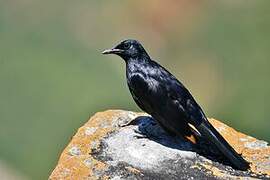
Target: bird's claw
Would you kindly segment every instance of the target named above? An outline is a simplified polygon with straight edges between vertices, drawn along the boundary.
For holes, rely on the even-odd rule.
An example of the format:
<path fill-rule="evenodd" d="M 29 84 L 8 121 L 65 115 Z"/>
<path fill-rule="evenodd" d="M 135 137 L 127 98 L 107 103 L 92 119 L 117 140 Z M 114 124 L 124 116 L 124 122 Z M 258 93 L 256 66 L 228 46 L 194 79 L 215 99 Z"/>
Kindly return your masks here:
<path fill-rule="evenodd" d="M 148 136 L 144 134 L 142 134 L 142 132 L 135 129 L 134 131 L 136 134 L 140 134 L 138 135 L 134 135 L 134 138 L 139 139 L 149 138 L 148 137 Z"/>
<path fill-rule="evenodd" d="M 121 127 L 124 127 L 132 125 L 136 125 L 138 123 L 138 119 L 136 118 L 126 123 L 118 125 Z"/>
<path fill-rule="evenodd" d="M 133 136 L 134 138 L 139 139 L 144 139 L 149 138 L 147 136 L 143 135 L 139 136 L 141 135 L 137 135 Z"/>

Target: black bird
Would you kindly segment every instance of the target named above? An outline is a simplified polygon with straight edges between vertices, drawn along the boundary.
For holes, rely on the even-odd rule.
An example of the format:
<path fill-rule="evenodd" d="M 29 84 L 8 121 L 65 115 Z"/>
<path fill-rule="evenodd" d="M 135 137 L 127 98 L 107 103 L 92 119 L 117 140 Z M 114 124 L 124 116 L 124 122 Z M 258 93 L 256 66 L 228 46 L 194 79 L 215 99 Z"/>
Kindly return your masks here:
<path fill-rule="evenodd" d="M 249 167 L 249 163 L 242 158 L 228 143 L 209 122 L 201 108 L 192 96 L 190 92 L 185 88 L 183 84 L 176 79 L 170 72 L 156 62 L 152 60 L 143 47 L 137 40 L 124 40 L 115 47 L 111 49 L 103 51 L 103 54 L 115 54 L 123 58 L 126 64 L 126 75 L 128 86 L 133 98 L 138 106 L 144 111 L 151 115 L 160 125 L 164 130 L 170 134 L 184 137 L 188 140 L 195 144 L 196 144 L 200 136 L 215 145 L 219 150 L 231 163 L 234 167 L 240 170 L 247 170 Z"/>

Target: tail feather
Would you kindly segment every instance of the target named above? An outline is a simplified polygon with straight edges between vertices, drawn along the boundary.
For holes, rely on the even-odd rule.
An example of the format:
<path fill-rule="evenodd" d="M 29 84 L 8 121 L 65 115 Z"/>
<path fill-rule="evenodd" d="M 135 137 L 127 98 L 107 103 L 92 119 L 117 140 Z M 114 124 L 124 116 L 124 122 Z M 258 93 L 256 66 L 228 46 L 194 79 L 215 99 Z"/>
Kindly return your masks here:
<path fill-rule="evenodd" d="M 219 133 L 209 122 L 205 121 L 198 126 L 196 126 L 196 128 L 204 138 L 205 138 L 215 145 L 223 155 L 227 157 L 234 167 L 240 170 L 245 170 L 249 169 L 249 163 L 240 156 L 228 143 Z"/>

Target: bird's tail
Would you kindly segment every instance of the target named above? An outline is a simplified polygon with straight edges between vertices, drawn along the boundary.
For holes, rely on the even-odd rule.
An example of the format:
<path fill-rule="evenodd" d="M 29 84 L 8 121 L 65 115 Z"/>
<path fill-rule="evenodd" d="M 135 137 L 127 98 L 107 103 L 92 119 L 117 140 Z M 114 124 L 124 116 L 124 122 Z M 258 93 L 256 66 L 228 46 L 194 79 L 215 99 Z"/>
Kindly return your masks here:
<path fill-rule="evenodd" d="M 219 133 L 208 121 L 204 121 L 198 126 L 196 126 L 196 128 L 200 133 L 200 134 L 216 146 L 223 155 L 227 157 L 234 167 L 240 170 L 245 170 L 249 169 L 249 163 L 240 156 L 228 143 Z"/>

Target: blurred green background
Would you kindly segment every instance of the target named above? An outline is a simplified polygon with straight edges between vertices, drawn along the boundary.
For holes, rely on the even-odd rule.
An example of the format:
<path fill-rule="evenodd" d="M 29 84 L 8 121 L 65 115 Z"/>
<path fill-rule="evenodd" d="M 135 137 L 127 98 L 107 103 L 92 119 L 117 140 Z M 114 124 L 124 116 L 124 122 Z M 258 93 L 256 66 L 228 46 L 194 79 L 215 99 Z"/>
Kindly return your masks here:
<path fill-rule="evenodd" d="M 269 79 L 270 75 L 270 0 L 242 0 L 204 1 L 190 0 L 108 1 L 83 0 L 75 1 L 64 0 L 60 1 L 46 0 L 1 0 L 0 5 L 0 161 L 0 167 L 9 167 L 0 169 L 0 174 L 19 179 L 46 179 L 55 165 L 61 152 L 77 129 L 95 112 L 110 109 L 122 109 L 139 111 L 132 99 L 126 86 L 124 62 L 115 56 L 101 56 L 101 50 L 111 47 L 121 40 L 128 38 L 134 38 L 140 40 L 153 58 L 159 62 L 174 74 L 187 86 L 206 112 L 207 116 L 219 119 L 241 131 L 261 139 L 270 141 L 269 127 L 270 87 Z"/>

